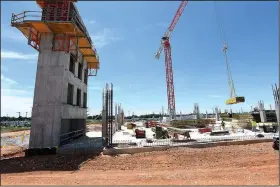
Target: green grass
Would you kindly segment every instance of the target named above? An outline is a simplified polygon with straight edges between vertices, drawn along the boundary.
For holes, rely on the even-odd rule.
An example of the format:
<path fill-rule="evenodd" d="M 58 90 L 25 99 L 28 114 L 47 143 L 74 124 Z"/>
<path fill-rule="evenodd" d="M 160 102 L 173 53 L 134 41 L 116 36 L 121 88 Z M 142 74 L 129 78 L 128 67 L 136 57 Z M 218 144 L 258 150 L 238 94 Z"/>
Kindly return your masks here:
<path fill-rule="evenodd" d="M 13 132 L 26 130 L 30 130 L 30 127 L 5 127 L 1 126 L 1 133 L 6 132 Z"/>
<path fill-rule="evenodd" d="M 102 120 L 87 120 L 86 124 L 87 122 L 87 126 L 89 124 L 101 124 L 102 122 Z"/>

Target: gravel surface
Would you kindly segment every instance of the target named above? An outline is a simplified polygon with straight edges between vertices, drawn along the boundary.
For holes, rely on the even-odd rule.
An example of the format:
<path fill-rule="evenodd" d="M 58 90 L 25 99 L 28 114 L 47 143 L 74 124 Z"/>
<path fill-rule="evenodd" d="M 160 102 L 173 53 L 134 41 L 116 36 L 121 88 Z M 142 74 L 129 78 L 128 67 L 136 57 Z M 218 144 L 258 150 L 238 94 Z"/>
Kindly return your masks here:
<path fill-rule="evenodd" d="M 198 149 L 186 148 L 175 148 L 164 151 L 145 153 L 130 155 L 108 156 L 102 155 L 92 158 L 78 156 L 74 157 L 45 156 L 29 158 L 17 158 L 1 161 L 1 179 L 3 185 L 29 185 L 33 184 L 40 185 L 46 184 L 67 185 L 148 185 L 233 185 L 278 185 L 279 173 L 278 152 L 272 149 L 272 143 L 258 143 L 260 144 L 224 146 L 211 148 Z"/>

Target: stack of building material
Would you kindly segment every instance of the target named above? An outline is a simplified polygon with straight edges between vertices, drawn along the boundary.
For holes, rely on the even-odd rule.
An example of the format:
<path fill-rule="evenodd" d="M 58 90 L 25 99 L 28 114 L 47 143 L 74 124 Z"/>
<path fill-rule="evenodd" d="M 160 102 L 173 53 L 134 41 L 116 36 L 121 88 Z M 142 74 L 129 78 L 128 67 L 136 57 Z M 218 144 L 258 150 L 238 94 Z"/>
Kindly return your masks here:
<path fill-rule="evenodd" d="M 252 125 L 251 124 L 250 119 L 242 119 L 238 120 L 236 119 L 232 119 L 232 122 L 229 124 L 231 124 L 233 128 L 237 129 L 244 128 L 242 129 L 247 129 L 251 130 L 252 129 Z"/>

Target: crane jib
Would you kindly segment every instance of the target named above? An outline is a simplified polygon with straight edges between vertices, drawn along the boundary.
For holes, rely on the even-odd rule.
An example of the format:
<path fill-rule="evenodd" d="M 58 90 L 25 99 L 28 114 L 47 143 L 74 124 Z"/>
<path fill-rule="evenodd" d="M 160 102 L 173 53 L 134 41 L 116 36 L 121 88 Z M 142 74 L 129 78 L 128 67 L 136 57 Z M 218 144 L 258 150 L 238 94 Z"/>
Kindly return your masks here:
<path fill-rule="evenodd" d="M 170 37 L 171 33 L 174 29 L 179 20 L 180 17 L 184 11 L 185 8 L 188 2 L 188 0 L 187 1 L 183 1 L 181 2 L 177 11 L 170 25 L 165 33 L 163 37 Z M 158 50 L 155 56 L 156 56 L 157 59 L 159 59 L 159 57 L 162 51 L 162 44 L 161 46 Z"/>
<path fill-rule="evenodd" d="M 168 32 L 172 32 L 174 29 L 179 20 L 179 19 L 184 11 L 185 8 L 188 2 L 189 1 L 182 1 L 175 15 L 175 16 L 172 21 L 170 25 L 168 30 L 170 31 Z"/>

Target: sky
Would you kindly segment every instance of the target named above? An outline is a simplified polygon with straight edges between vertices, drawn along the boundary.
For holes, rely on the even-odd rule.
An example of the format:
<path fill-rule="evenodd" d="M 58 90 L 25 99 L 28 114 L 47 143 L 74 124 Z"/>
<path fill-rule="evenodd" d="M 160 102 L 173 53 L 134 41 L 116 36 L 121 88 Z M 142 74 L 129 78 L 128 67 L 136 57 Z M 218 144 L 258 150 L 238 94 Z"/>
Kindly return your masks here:
<path fill-rule="evenodd" d="M 222 49 L 222 41 L 218 21 L 222 20 L 226 40 L 228 44 L 228 57 L 237 95 L 245 96 L 246 100 L 244 104 L 231 105 L 233 111 L 239 110 L 248 111 L 251 106 L 257 106 L 258 100 L 263 100 L 266 108 L 269 109 L 270 104 L 274 106 L 271 84 L 278 83 L 278 71 L 279 55 L 278 41 L 279 26 L 278 13 L 279 9 L 278 2 L 252 1 L 245 2 L 221 1 L 217 2 L 220 19 L 217 20 L 213 2 L 200 2 L 190 1 L 187 6 L 171 36 L 172 53 L 176 107 L 176 112 L 188 113 L 193 111 L 194 102 L 199 104 L 201 112 L 211 112 L 216 105 L 223 110 L 230 107 L 224 104 L 229 95 L 225 58 Z M 135 2 L 122 1 L 118 2 L 86 1 L 78 1 L 76 4 L 89 33 L 98 52 L 100 60 L 100 69 L 97 77 L 89 77 L 88 94 L 89 115 L 99 114 L 102 107 L 102 88 L 108 83 L 114 83 L 114 103 L 121 103 L 126 115 L 133 114 L 160 113 L 162 106 L 167 110 L 167 98 L 164 61 L 164 53 L 157 61 L 154 56 L 160 45 L 160 40 L 170 23 L 180 3 L 179 1 Z M 1 116 L 18 116 L 17 112 L 21 112 L 22 116 L 30 116 L 33 99 L 38 56 L 38 52 L 27 44 L 27 40 L 20 31 L 10 26 L 11 14 L 30 10 L 41 11 L 36 2 L 1 2 Z"/>

